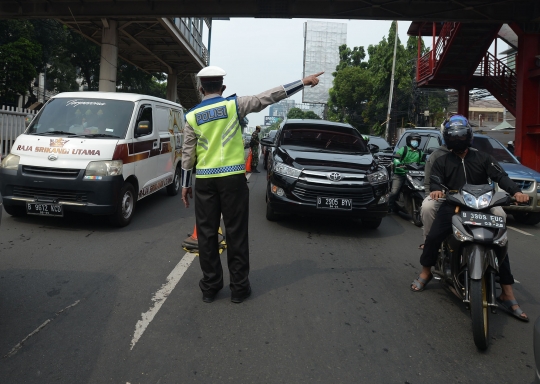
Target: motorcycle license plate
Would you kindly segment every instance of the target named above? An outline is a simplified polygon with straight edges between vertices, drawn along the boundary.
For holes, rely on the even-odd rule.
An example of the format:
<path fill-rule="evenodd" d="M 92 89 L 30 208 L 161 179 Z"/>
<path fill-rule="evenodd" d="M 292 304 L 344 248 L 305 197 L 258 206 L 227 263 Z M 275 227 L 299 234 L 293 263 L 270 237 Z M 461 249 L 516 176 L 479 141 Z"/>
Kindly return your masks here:
<path fill-rule="evenodd" d="M 45 203 L 27 203 L 26 208 L 27 214 L 37 215 L 54 216 L 63 216 L 63 209 L 62 205 Z"/>
<path fill-rule="evenodd" d="M 478 226 L 500 228 L 504 228 L 504 217 L 489 214 L 478 212 L 462 211 L 461 216 L 463 224 Z"/>
<path fill-rule="evenodd" d="M 317 208 L 328 209 L 352 210 L 352 199 L 335 198 L 323 197 L 317 197 Z"/>

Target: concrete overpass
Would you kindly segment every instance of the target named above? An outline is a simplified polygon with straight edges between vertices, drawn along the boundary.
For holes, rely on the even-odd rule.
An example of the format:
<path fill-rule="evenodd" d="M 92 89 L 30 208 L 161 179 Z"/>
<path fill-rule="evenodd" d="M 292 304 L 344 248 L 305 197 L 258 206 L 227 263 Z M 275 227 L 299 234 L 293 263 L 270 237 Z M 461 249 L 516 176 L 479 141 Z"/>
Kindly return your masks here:
<path fill-rule="evenodd" d="M 76 17 L 60 18 L 56 18 L 85 37 L 101 46 L 100 82 L 99 89 L 103 91 L 114 91 L 116 84 L 116 68 L 117 56 L 147 72 L 163 72 L 168 74 L 168 81 L 167 98 L 174 101 L 178 100 L 187 108 L 194 106 L 200 101 L 200 97 L 194 74 L 208 64 L 208 52 L 202 41 L 198 28 L 194 28 L 192 24 L 196 23 L 201 25 L 205 21 L 210 31 L 211 21 L 207 19 L 167 18 L 144 17 L 130 18 L 102 18 L 88 17 L 82 18 Z"/>
<path fill-rule="evenodd" d="M 0 4 L 0 17 L 21 18 L 94 18 L 109 17 L 113 18 L 159 17 L 168 17 L 175 15 L 202 17 L 212 17 L 313 18 L 438 21 L 483 22 L 498 23 L 519 22 L 525 30 L 536 29 L 540 20 L 540 2 L 536 0 L 462 0 L 458 1 L 436 0 L 256 0 L 207 0 L 189 1 L 167 0 L 2 0 Z"/>

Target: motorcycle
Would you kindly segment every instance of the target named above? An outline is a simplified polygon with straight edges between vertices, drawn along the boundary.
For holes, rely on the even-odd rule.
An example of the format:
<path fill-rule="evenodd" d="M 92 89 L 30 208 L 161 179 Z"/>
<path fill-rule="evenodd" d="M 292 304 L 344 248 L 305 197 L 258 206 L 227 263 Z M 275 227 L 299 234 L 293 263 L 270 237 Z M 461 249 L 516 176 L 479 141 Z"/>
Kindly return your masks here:
<path fill-rule="evenodd" d="M 490 213 L 490 209 L 497 206 L 506 206 L 516 201 L 505 192 L 496 192 L 492 185 L 466 185 L 458 191 L 450 191 L 443 186 L 446 191 L 446 202 L 456 206 L 455 214 L 452 219 L 452 227 L 453 233 L 446 238 L 442 245 L 433 273 L 442 282 L 444 286 L 464 302 L 466 307 L 471 313 L 473 337 L 475 345 L 481 350 L 487 349 L 489 340 L 489 312 L 496 314 L 497 307 L 495 282 L 499 267 L 506 257 L 508 248 L 507 231 L 504 218 Z M 431 180 L 441 185 L 438 176 L 432 176 Z"/>
<path fill-rule="evenodd" d="M 406 179 L 401 189 L 399 197 L 395 203 L 395 209 L 411 216 L 414 224 L 419 227 L 422 227 L 421 210 L 422 203 L 425 197 L 424 176 L 425 178 L 424 168 L 424 164 L 414 163 L 398 166 L 407 170 Z"/>

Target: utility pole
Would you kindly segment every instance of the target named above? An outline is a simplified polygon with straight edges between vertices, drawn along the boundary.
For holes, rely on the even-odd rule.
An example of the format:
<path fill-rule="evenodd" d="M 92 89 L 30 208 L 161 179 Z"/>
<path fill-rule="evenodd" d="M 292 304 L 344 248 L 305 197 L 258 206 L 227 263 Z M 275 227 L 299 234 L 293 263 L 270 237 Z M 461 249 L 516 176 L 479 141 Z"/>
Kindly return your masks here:
<path fill-rule="evenodd" d="M 398 22 L 396 19 L 395 42 L 394 47 L 393 62 L 392 66 L 391 79 L 389 99 L 387 116 L 386 125 L 386 131 L 385 138 L 388 143 L 389 140 L 389 130 L 390 120 L 391 108 L 393 96 L 394 82 L 394 78 L 396 58 L 397 47 L 398 35 Z"/>

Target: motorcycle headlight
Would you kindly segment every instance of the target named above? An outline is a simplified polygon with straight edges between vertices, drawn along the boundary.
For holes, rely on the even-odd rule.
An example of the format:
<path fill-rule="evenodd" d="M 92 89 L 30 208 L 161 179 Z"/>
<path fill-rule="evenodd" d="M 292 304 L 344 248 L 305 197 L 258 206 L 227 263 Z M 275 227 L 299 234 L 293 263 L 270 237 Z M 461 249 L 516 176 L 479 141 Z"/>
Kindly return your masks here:
<path fill-rule="evenodd" d="M 2 161 L 0 167 L 5 169 L 16 170 L 18 169 L 19 162 L 20 158 L 20 156 L 11 154 L 8 154 Z"/>
<path fill-rule="evenodd" d="M 274 172 L 278 174 L 290 177 L 297 178 L 299 177 L 302 171 L 293 167 L 288 166 L 280 162 L 276 162 L 274 166 Z"/>
<path fill-rule="evenodd" d="M 475 209 L 483 209 L 487 207 L 488 207 L 492 199 L 493 193 L 489 192 L 477 198 L 471 194 L 467 193 L 468 192 L 463 191 L 463 198 L 467 206 L 468 206 Z"/>
<path fill-rule="evenodd" d="M 85 172 L 85 176 L 111 176 L 122 175 L 123 164 L 122 160 L 114 160 L 110 161 L 93 161 L 89 163 L 87 167 Z"/>
<path fill-rule="evenodd" d="M 367 175 L 367 178 L 370 183 L 374 184 L 386 182 L 388 181 L 388 175 L 386 169 L 382 169 L 382 170 L 377 171 Z"/>
<path fill-rule="evenodd" d="M 412 175 L 407 174 L 407 178 L 417 191 L 418 190 L 425 190 L 425 186 L 419 181 L 411 176 Z"/>

